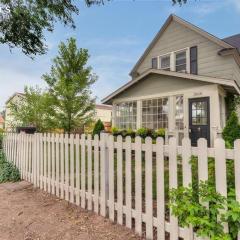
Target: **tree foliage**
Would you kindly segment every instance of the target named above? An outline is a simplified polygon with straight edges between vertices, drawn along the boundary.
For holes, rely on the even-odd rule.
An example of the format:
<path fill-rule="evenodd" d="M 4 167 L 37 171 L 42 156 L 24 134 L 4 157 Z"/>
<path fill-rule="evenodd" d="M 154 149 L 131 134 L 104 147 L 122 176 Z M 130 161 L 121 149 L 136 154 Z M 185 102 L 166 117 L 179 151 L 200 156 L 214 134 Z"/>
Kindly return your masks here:
<path fill-rule="evenodd" d="M 230 116 L 226 123 L 226 125 L 223 131 L 223 137 L 228 147 L 233 147 L 234 143 L 234 142 L 236 139 L 240 139 L 240 125 L 238 117 L 236 112 L 234 111 L 232 111 Z"/>
<path fill-rule="evenodd" d="M 99 119 L 96 123 L 93 130 L 93 136 L 98 135 L 100 136 L 101 130 L 102 132 L 105 128 L 103 122 Z"/>
<path fill-rule="evenodd" d="M 45 54 L 47 50 L 47 46 L 45 43 L 45 39 L 44 34 L 47 32 L 53 32 L 55 23 L 58 22 L 70 27 L 75 28 L 73 16 L 79 14 L 79 8 L 75 5 L 73 0 L 53 0 L 49 1 L 45 0 L 0 0 L 0 43 L 6 44 L 11 48 L 17 47 L 21 49 L 24 54 L 32 57 L 39 54 Z M 102 5 L 111 0 L 85 0 L 87 6 L 98 5 Z M 186 0 L 169 0 L 176 4 L 180 4 L 186 3 Z"/>
<path fill-rule="evenodd" d="M 50 104 L 48 96 L 43 90 L 37 87 L 36 88 L 30 87 L 25 87 L 24 94 L 23 98 L 22 96 L 18 101 L 12 101 L 9 106 L 11 110 L 11 114 L 13 115 L 14 119 L 13 124 L 12 122 L 13 127 L 22 126 L 26 127 L 27 126 L 33 126 L 37 128 L 38 129 L 36 130 L 41 132 L 46 130 L 50 128 L 48 121 L 47 121 L 49 117 L 48 112 L 48 107 Z"/>
<path fill-rule="evenodd" d="M 78 49 L 74 38 L 70 38 L 66 44 L 62 42 L 59 46 L 59 52 L 57 57 L 53 59 L 53 65 L 49 74 L 42 75 L 48 86 L 48 95 L 51 103 L 50 110 L 52 117 L 52 123 L 55 127 L 63 129 L 68 133 L 81 126 L 83 126 L 91 121 L 95 113 L 95 99 L 91 97 L 90 87 L 97 79 L 96 75 L 92 73 L 92 68 L 86 65 L 89 58 L 88 50 L 82 48 Z"/>

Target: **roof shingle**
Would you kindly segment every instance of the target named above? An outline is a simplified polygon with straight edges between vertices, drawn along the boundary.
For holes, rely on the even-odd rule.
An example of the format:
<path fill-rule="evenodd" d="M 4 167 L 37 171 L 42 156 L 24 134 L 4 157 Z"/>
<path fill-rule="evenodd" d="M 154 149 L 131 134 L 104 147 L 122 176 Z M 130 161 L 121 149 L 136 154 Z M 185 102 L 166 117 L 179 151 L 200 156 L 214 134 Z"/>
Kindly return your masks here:
<path fill-rule="evenodd" d="M 236 48 L 238 48 L 240 51 L 240 34 L 236 34 L 238 35 L 234 35 L 223 39 L 222 40 Z"/>

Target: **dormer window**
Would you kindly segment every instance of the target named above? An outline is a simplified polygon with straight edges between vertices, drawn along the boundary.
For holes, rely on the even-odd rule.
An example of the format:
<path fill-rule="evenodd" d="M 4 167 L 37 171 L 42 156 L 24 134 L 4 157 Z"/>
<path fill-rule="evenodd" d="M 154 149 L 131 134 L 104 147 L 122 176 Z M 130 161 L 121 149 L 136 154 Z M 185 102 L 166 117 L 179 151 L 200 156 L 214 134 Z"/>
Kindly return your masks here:
<path fill-rule="evenodd" d="M 176 59 L 175 66 L 176 72 L 181 72 L 186 73 L 187 71 L 187 54 L 186 49 L 185 51 L 177 52 L 176 55 Z"/>
<path fill-rule="evenodd" d="M 160 68 L 164 70 L 170 71 L 170 55 L 168 55 L 160 57 Z"/>

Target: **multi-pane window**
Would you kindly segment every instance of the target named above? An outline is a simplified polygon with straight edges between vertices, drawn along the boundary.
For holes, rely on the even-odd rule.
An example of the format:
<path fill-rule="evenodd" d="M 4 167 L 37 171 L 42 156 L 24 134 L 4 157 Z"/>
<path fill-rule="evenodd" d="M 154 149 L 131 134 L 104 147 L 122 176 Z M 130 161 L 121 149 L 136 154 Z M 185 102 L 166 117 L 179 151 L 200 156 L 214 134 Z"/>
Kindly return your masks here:
<path fill-rule="evenodd" d="M 187 60 L 186 51 L 181 51 L 183 52 L 176 53 L 176 61 L 175 65 L 176 69 L 176 72 L 186 72 L 187 68 Z"/>
<path fill-rule="evenodd" d="M 207 103 L 206 101 L 200 102 L 201 101 L 197 102 L 197 101 L 192 104 L 192 125 L 207 125 L 208 123 L 208 108 Z"/>
<path fill-rule="evenodd" d="M 161 69 L 165 70 L 170 71 L 170 55 L 166 55 L 168 56 L 163 56 L 160 58 L 161 68 Z"/>
<path fill-rule="evenodd" d="M 116 119 L 115 126 L 121 129 L 136 129 L 137 115 L 137 103 L 136 101 L 132 101 L 130 102 L 120 103 L 116 105 Z"/>
<path fill-rule="evenodd" d="M 168 103 L 168 98 L 160 98 L 156 99 L 142 100 L 142 127 L 148 128 L 151 129 L 168 128 L 168 108 L 169 110 Z"/>
<path fill-rule="evenodd" d="M 176 129 L 179 130 L 183 130 L 184 128 L 184 117 L 183 100 L 183 96 L 181 95 L 177 96 L 176 97 L 176 103 L 175 107 L 176 105 L 175 112 L 175 121 Z"/>

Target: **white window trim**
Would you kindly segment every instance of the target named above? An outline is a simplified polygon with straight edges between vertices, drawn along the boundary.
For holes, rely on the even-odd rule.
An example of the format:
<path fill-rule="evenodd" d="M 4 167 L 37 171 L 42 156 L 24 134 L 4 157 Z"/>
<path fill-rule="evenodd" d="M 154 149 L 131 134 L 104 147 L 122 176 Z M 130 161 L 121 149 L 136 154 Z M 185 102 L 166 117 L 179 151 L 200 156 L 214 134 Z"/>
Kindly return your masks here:
<path fill-rule="evenodd" d="M 185 48 L 177 50 L 170 52 L 154 57 L 151 58 L 157 58 L 158 64 L 157 63 L 158 69 L 164 70 L 166 68 L 161 68 L 161 58 L 163 57 L 170 56 L 170 71 L 172 71 L 176 72 L 176 54 L 182 52 L 186 51 L 186 73 L 190 73 L 190 47 L 186 47 L 188 48 Z"/>

